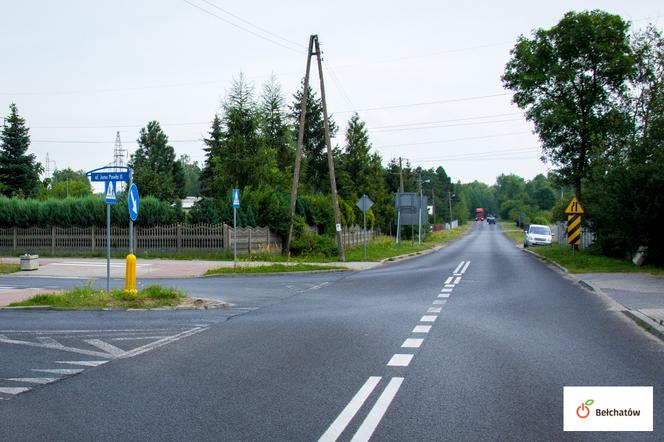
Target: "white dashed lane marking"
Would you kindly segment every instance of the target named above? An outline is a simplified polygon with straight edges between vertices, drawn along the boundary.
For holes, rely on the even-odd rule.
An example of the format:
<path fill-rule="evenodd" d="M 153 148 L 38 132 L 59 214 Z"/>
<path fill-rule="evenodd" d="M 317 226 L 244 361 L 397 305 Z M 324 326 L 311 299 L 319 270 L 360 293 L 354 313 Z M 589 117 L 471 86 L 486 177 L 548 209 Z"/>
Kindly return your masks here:
<path fill-rule="evenodd" d="M 445 282 L 445 284 L 450 284 L 452 282 L 453 278 L 454 277 L 448 277 Z"/>
<path fill-rule="evenodd" d="M 412 333 L 429 333 L 431 326 L 429 325 L 418 325 L 413 328 Z"/>
<path fill-rule="evenodd" d="M 437 318 L 437 316 L 435 315 L 425 315 L 421 317 L 420 322 L 435 322 Z"/>
<path fill-rule="evenodd" d="M 455 284 L 459 284 L 462 278 L 459 276 L 460 277 L 456 277 L 454 283 Z"/>
<path fill-rule="evenodd" d="M 451 289 L 455 288 L 455 285 L 453 284 L 446 284 L 443 289 Z"/>
<path fill-rule="evenodd" d="M 437 300 L 439 299 L 433 301 L 434 306 L 435 305 L 443 305 L 447 302 L 444 300 Z"/>
<path fill-rule="evenodd" d="M 460 272 L 462 274 L 464 274 L 468 268 L 471 262 L 469 261 L 467 261 L 464 266 Z"/>
<path fill-rule="evenodd" d="M 458 266 L 457 266 L 453 272 L 455 274 L 459 273 L 461 268 L 462 268 L 465 262 L 466 261 L 461 261 Z"/>
<path fill-rule="evenodd" d="M 408 366 L 410 363 L 414 355 L 412 354 L 394 354 L 390 360 L 389 362 L 388 360 L 387 366 L 404 367 Z"/>
<path fill-rule="evenodd" d="M 423 339 L 415 338 L 409 338 L 405 340 L 401 346 L 403 348 L 420 348 L 423 342 Z"/>
<path fill-rule="evenodd" d="M 441 307 L 431 307 L 426 311 L 429 313 L 440 313 L 442 309 Z"/>
<path fill-rule="evenodd" d="M 438 298 L 449 298 L 450 294 L 448 293 L 442 293 L 438 295 Z"/>

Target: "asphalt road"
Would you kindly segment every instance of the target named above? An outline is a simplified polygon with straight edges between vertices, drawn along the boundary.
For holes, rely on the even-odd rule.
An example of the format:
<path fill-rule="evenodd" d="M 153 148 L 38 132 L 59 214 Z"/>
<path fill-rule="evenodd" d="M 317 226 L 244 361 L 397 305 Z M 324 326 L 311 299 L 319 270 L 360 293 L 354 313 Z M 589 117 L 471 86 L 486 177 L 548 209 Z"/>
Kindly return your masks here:
<path fill-rule="evenodd" d="M 1 440 L 291 440 L 465 440 L 557 440 L 563 438 L 597 440 L 662 440 L 664 400 L 658 393 L 664 386 L 664 346 L 593 294 L 512 245 L 495 226 L 481 224 L 469 234 L 439 252 L 361 272 L 325 274 L 169 280 L 167 285 L 176 285 L 198 295 L 216 297 L 235 303 L 235 308 L 225 310 L 169 312 L 0 312 L 0 427 Z M 655 433 L 562 433 L 562 387 L 568 385 L 629 385 L 654 386 Z M 16 381 L 30 376 L 55 379 L 43 384 Z M 24 392 L 2 393 L 2 388 L 30 388 Z M 75 372 L 53 372 L 70 366 Z M 6 276 L 0 284 L 11 285 Z"/>

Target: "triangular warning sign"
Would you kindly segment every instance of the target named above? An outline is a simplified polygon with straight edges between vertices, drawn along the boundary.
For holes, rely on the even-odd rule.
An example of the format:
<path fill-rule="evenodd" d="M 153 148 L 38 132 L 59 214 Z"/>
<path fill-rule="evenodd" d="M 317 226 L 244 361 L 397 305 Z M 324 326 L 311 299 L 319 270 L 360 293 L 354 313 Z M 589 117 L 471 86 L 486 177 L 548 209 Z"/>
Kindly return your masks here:
<path fill-rule="evenodd" d="M 570 215 L 573 214 L 584 214 L 585 212 L 583 208 L 580 203 L 576 197 L 577 196 L 573 196 L 570 202 L 565 210 L 565 213 Z"/>
<path fill-rule="evenodd" d="M 106 199 L 108 200 L 112 200 L 116 199 L 115 189 L 114 182 L 110 181 L 107 186 L 106 195 Z"/>

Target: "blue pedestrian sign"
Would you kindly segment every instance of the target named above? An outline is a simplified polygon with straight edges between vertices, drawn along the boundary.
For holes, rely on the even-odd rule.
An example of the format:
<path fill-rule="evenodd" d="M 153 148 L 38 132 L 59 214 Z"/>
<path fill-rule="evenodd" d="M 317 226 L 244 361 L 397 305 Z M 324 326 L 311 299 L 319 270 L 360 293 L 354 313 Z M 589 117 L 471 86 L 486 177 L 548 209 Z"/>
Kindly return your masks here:
<path fill-rule="evenodd" d="M 116 202 L 116 182 L 114 181 L 106 181 L 105 184 L 105 202 L 108 204 L 115 204 Z"/>
<path fill-rule="evenodd" d="M 140 201 L 138 191 L 136 184 L 132 184 L 129 190 L 128 199 L 128 203 L 129 215 L 132 221 L 136 221 L 139 211 L 139 203 Z"/>
<path fill-rule="evenodd" d="M 240 208 L 240 190 L 238 189 L 232 189 L 232 207 L 235 209 Z"/>

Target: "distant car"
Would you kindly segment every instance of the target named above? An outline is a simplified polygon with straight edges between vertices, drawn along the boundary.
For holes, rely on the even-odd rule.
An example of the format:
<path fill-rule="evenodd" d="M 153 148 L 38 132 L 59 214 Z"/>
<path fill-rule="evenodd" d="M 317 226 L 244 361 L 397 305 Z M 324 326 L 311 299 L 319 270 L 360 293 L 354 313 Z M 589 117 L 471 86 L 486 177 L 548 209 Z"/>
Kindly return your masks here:
<path fill-rule="evenodd" d="M 487 224 L 496 224 L 496 220 L 495 217 L 491 216 L 489 216 L 486 218 Z"/>
<path fill-rule="evenodd" d="M 525 233 L 524 240 L 524 247 L 535 245 L 550 245 L 552 242 L 552 233 L 548 225 L 541 225 L 531 224 L 528 229 Z"/>

